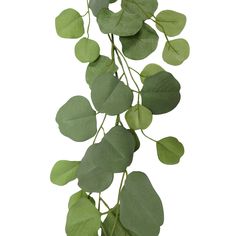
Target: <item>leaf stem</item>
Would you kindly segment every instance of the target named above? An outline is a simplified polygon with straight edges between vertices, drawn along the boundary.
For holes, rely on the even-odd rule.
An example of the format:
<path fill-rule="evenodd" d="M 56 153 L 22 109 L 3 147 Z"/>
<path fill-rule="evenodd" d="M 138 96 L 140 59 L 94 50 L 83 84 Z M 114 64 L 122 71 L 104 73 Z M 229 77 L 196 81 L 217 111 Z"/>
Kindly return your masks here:
<path fill-rule="evenodd" d="M 100 197 L 101 202 L 106 206 L 108 210 L 111 210 L 107 203 L 106 203 L 102 197 Z"/>
<path fill-rule="evenodd" d="M 95 143 L 98 135 L 101 130 L 102 128 L 103 130 L 103 126 L 107 116 L 107 115 L 106 113 L 101 124 L 96 134 L 94 139 L 93 144 Z"/>
<path fill-rule="evenodd" d="M 87 36 L 89 39 L 89 31 L 91 22 L 91 18 L 89 6 L 89 0 L 87 0 L 87 9 L 88 9 L 86 14 L 88 14 L 88 21 L 87 32 Z"/>
<path fill-rule="evenodd" d="M 158 142 L 157 141 L 145 134 L 143 130 L 141 130 L 141 132 L 145 137 L 154 142 Z"/>
<path fill-rule="evenodd" d="M 124 171 L 122 177 L 120 184 L 119 190 L 117 203 L 116 206 L 117 207 L 116 211 L 116 215 L 115 222 L 112 229 L 111 234 L 111 236 L 113 236 L 115 229 L 116 226 L 118 221 L 119 209 L 120 196 L 122 187 L 123 185 L 124 179 L 126 175 L 127 171 Z"/>
<path fill-rule="evenodd" d="M 104 234 L 104 236 L 108 236 L 107 232 L 106 232 L 104 227 L 102 223 L 101 226 L 101 227 Z"/>

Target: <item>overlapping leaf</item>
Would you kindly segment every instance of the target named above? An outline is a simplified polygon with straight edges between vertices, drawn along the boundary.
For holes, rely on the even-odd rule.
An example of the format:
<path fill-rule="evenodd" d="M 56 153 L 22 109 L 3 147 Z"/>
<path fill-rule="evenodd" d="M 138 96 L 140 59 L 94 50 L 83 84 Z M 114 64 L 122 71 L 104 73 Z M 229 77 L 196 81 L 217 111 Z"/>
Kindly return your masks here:
<path fill-rule="evenodd" d="M 135 106 L 131 108 L 127 111 L 125 116 L 127 123 L 131 129 L 136 130 L 141 129 L 145 129 L 151 124 L 152 120 L 152 113 L 150 110 L 143 106 L 138 104 L 138 105 Z"/>
<path fill-rule="evenodd" d="M 146 107 L 151 110 L 153 114 L 161 114 L 166 113 L 174 109 L 178 104 L 180 100 L 180 84 L 170 73 L 163 71 L 155 75 L 148 78 L 144 81 L 144 85 L 142 90 L 141 92 L 142 100 L 142 104 Z"/>
<path fill-rule="evenodd" d="M 132 172 L 127 178 L 124 186 L 121 193 L 120 200 L 120 221 L 123 226 L 127 229 L 131 231 L 138 236 L 155 236 L 159 234 L 160 228 L 164 220 L 164 216 L 162 203 L 158 195 L 155 191 L 148 178 L 144 173 L 140 172 Z"/>
<path fill-rule="evenodd" d="M 125 56 L 131 59 L 136 60 L 140 60 L 145 58 L 151 54 L 157 47 L 159 37 L 158 36 L 155 30 L 147 24 L 144 24 L 140 31 L 136 34 L 132 36 L 128 37 L 120 37 L 120 40 L 122 45 L 122 49 Z"/>
<path fill-rule="evenodd" d="M 107 8 L 109 4 L 109 0 L 90 0 L 89 3 L 89 7 L 92 11 L 95 16 L 97 16 L 101 9 L 106 8 Z"/>
<path fill-rule="evenodd" d="M 113 61 L 109 58 L 101 55 L 97 60 L 89 64 L 86 71 L 86 80 L 90 87 L 95 79 L 100 76 L 107 73 L 115 73 L 118 69 L 118 68 Z"/>
<path fill-rule="evenodd" d="M 154 15 L 154 13 L 156 10 L 158 6 L 157 0 L 122 0 L 122 1 L 121 5 L 123 9 L 129 12 L 139 14 L 139 18 L 141 18 L 144 20 L 150 18 Z"/>
<path fill-rule="evenodd" d="M 89 236 L 94 236 L 98 234 L 98 230 L 100 227 L 101 222 L 100 215 L 99 211 L 96 208 L 89 200 L 85 198 L 81 198 L 78 202 L 69 208 L 69 213 L 68 211 L 66 226 L 66 232 L 68 236 L 76 236 L 80 235 Z"/>
<path fill-rule="evenodd" d="M 78 172 L 79 185 L 84 191 L 89 192 L 101 192 L 105 190 L 105 189 L 109 187 L 113 180 L 113 173 L 110 171 L 106 171 L 101 167 L 103 163 L 100 163 L 99 167 L 96 163 L 100 161 L 100 158 L 103 154 L 103 146 L 99 144 L 93 144 L 93 145 L 89 147 L 84 156 L 79 167 Z"/>
<path fill-rule="evenodd" d="M 128 36 L 136 34 L 141 28 L 143 24 L 143 23 L 142 19 L 140 19 L 138 14 L 129 12 L 124 10 L 120 10 L 119 12 L 115 13 L 108 9 L 102 9 L 99 13 L 97 19 L 97 21 L 101 31 L 106 34 L 110 33 L 115 34 L 121 36 Z"/>
<path fill-rule="evenodd" d="M 115 77 L 114 77 L 112 73 L 107 73 L 97 78 L 93 83 L 91 87 L 91 96 L 93 103 L 95 107 L 99 112 L 108 114 L 109 115 L 117 115 L 124 112 L 125 111 L 131 106 L 133 99 L 133 94 L 129 87 L 127 87 L 124 83 L 120 81 Z"/>
<path fill-rule="evenodd" d="M 80 199 L 84 198 L 89 199 L 92 204 L 95 205 L 95 200 L 90 196 L 88 196 L 86 192 L 82 190 L 72 195 L 69 200 L 68 207 L 69 208 L 70 208 L 75 204 L 77 204 L 80 200 Z"/>
<path fill-rule="evenodd" d="M 96 113 L 92 108 L 89 102 L 85 97 L 80 96 L 76 96 L 74 97 L 73 97 L 62 106 L 59 110 L 56 117 L 56 120 L 59 126 L 59 128 L 62 134 L 70 138 L 75 141 L 81 142 L 89 139 L 95 135 L 97 129 L 96 126 Z"/>
<path fill-rule="evenodd" d="M 164 69 L 160 66 L 156 64 L 152 63 L 150 64 L 149 64 L 146 66 L 145 67 L 140 74 L 142 83 L 144 83 L 145 79 L 146 79 L 162 71 L 164 71 Z"/>

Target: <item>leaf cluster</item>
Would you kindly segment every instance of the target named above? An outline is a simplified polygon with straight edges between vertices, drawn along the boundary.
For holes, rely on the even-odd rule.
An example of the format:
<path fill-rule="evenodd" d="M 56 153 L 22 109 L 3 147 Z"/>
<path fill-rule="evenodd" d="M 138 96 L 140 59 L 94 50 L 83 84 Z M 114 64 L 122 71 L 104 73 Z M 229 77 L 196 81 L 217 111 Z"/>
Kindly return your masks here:
<path fill-rule="evenodd" d="M 55 184 L 61 186 L 77 179 L 80 191 L 72 195 L 69 201 L 66 228 L 67 236 L 97 236 L 99 229 L 102 229 L 102 236 L 155 236 L 159 234 L 160 228 L 164 221 L 164 212 L 161 200 L 151 183 L 146 174 L 138 171 L 128 173 L 127 168 L 131 165 L 134 154 L 139 148 L 141 144 L 138 134 L 142 135 L 155 143 L 157 156 L 161 163 L 168 165 L 173 165 L 179 162 L 184 153 L 184 148 L 182 144 L 177 138 L 170 136 L 157 140 L 148 136 L 144 131 L 150 126 L 155 116 L 165 114 L 173 110 L 179 104 L 181 97 L 181 86 L 175 77 L 161 66 L 155 63 L 147 64 L 140 72 L 129 65 L 128 59 L 135 60 L 142 60 L 146 58 L 156 50 L 162 34 L 166 41 L 162 54 L 163 59 L 166 63 L 176 66 L 182 64 L 189 56 L 190 50 L 188 42 L 181 38 L 169 39 L 179 35 L 183 30 L 186 24 L 186 15 L 172 10 L 166 10 L 156 13 L 158 6 L 157 0 L 86 0 L 87 12 L 82 16 L 77 10 L 69 8 L 61 12 L 56 18 L 55 22 L 57 34 L 63 38 L 80 40 L 75 44 L 74 52 L 77 59 L 83 63 L 88 63 L 85 78 L 91 92 L 91 100 L 79 95 L 73 96 L 57 112 L 56 119 L 60 132 L 65 136 L 77 142 L 81 142 L 93 139 L 92 143 L 79 161 L 58 161 L 52 169 L 50 179 Z M 106 34 L 111 50 L 111 56 L 101 54 L 101 50 L 98 42 L 90 37 L 91 11 L 96 18 L 98 25 L 102 33 Z M 116 204 L 111 208 L 102 197 L 102 192 L 112 184 L 114 175 L 122 173 L 121 181 Z M 105 131 L 104 125 L 108 116 L 114 117 L 114 126 Z M 116 12 L 111 11 L 109 7 L 112 3 L 120 4 L 120 10 Z M 106 213 L 101 212 L 101 203 L 108 209 Z M 89 17 L 86 31 L 84 17 Z M 97 202 L 92 195 L 96 193 L 98 194 Z M 117 46 L 116 40 L 120 41 L 121 49 Z M 99 136 L 103 131 L 103 137 L 98 141 Z M 100 123 L 100 116 L 104 116 Z M 103 221 L 103 215 L 107 215 Z"/>

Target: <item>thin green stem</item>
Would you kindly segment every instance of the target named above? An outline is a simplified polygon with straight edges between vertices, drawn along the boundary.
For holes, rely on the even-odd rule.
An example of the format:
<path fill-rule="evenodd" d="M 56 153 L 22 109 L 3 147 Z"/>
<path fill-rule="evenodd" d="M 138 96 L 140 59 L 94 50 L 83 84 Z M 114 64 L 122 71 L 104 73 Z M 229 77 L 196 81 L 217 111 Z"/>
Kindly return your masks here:
<path fill-rule="evenodd" d="M 101 202 L 106 206 L 108 210 L 111 210 L 109 206 L 101 196 L 100 198 Z"/>
<path fill-rule="evenodd" d="M 142 133 L 145 137 L 154 142 L 158 142 L 157 141 L 145 134 L 143 130 L 141 130 Z"/>
<path fill-rule="evenodd" d="M 101 130 L 102 129 L 107 116 L 108 115 L 105 115 L 101 124 L 96 134 L 94 139 L 93 144 L 95 143 L 98 135 Z"/>
<path fill-rule="evenodd" d="M 118 220 L 119 211 L 119 207 L 120 197 L 121 191 L 123 184 L 126 173 L 126 172 L 127 171 L 123 172 L 122 177 L 120 184 L 118 196 L 116 207 L 117 207 L 116 211 L 116 215 L 115 222 L 112 229 L 111 234 L 111 236 L 113 236 Z"/>
<path fill-rule="evenodd" d="M 115 61 L 115 54 L 114 50 L 115 52 L 114 43 L 114 36 L 115 35 L 111 34 L 111 42 L 112 40 L 111 53 L 112 61 L 116 62 Z"/>
<path fill-rule="evenodd" d="M 91 22 L 91 18 L 89 6 L 89 0 L 87 0 L 87 6 L 88 12 L 87 10 L 88 16 L 88 21 L 87 32 L 87 36 L 89 39 L 89 31 Z"/>
<path fill-rule="evenodd" d="M 101 193 L 99 193 L 98 207 L 98 211 L 100 211 L 101 203 Z"/>
<path fill-rule="evenodd" d="M 101 227 L 104 234 L 104 236 L 108 236 L 108 235 L 102 223 L 101 226 Z"/>

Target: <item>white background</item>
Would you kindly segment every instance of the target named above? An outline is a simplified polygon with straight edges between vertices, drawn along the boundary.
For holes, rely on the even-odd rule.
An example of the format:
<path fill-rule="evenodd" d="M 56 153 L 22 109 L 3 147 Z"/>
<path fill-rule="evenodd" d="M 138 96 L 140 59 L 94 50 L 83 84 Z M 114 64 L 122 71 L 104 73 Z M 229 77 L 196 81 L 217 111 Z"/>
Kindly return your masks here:
<path fill-rule="evenodd" d="M 15 1 L 9 0 L 0 2 L 0 129 L 0 223 L 0 235 L 9 236 L 18 235 L 33 236 L 63 236 L 69 196 L 78 190 L 75 181 L 64 188 L 51 185 L 49 178 L 51 167 L 59 159 L 80 160 L 91 140 L 83 144 L 74 142 L 61 135 L 54 120 L 58 108 L 74 95 L 82 95 L 89 96 L 89 90 L 84 78 L 86 66 L 75 59 L 73 51 L 76 40 L 67 40 L 57 37 L 54 28 L 54 17 L 67 7 L 74 7 L 82 13 L 86 11 L 85 0 L 45 0 L 37 1 L 27 0 Z M 191 45 L 191 58 L 180 67 L 170 67 L 162 61 L 160 55 L 165 37 L 160 35 L 159 49 L 143 62 L 130 62 L 139 72 L 145 65 L 151 62 L 159 64 L 175 75 L 182 85 L 182 100 L 177 109 L 170 113 L 156 118 L 152 126 L 145 132 L 157 139 L 170 135 L 178 137 L 185 145 L 186 153 L 178 166 L 166 166 L 160 163 L 156 156 L 154 143 L 140 136 L 143 146 L 136 155 L 132 167 L 128 171 L 137 170 L 146 172 L 163 201 L 165 209 L 165 223 L 161 231 L 161 236 L 212 236 L 236 236 L 235 220 L 236 216 L 236 193 L 235 188 L 236 170 L 235 138 L 236 126 L 235 104 L 236 100 L 235 69 L 236 37 L 235 26 L 236 18 L 234 0 L 217 1 L 159 0 L 159 10 L 171 9 L 185 13 L 188 18 L 187 26 L 181 37 L 186 37 Z M 91 26 L 95 31 L 90 36 L 102 44 L 101 54 L 109 55 L 110 51 L 107 38 L 99 32 L 95 21 Z M 110 204 L 116 200 L 116 186 L 112 186 L 112 190 L 105 192 L 104 196 Z M 109 119 L 113 123 L 115 118 Z"/>

